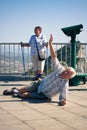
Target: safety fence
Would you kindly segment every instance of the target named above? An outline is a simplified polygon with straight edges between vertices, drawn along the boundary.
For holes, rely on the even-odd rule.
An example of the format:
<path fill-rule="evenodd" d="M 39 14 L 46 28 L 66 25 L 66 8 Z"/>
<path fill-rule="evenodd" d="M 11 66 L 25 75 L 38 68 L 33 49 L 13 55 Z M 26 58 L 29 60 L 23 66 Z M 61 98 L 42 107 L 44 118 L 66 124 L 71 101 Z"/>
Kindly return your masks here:
<path fill-rule="evenodd" d="M 30 51 L 30 47 L 21 47 L 20 43 L 0 43 L 0 75 L 19 75 L 26 74 L 31 75 L 33 71 L 32 63 L 31 60 Z M 77 73 L 87 73 L 87 43 L 77 43 L 76 50 L 76 69 Z M 65 63 L 69 66 L 71 66 L 71 47 L 70 43 L 53 43 L 55 50 L 57 54 L 57 56 L 60 62 L 62 62 L 62 64 L 66 64 Z M 48 55 L 47 53 L 46 66 L 46 74 L 48 74 L 49 58 L 50 54 L 49 47 L 47 51 Z"/>

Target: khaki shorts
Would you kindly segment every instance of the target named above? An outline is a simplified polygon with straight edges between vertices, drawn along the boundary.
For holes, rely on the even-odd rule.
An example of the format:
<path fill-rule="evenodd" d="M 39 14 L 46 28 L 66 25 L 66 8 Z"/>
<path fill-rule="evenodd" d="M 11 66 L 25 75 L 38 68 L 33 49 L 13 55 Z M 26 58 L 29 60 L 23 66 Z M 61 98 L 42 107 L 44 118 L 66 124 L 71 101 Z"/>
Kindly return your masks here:
<path fill-rule="evenodd" d="M 26 91 L 29 92 L 37 91 L 39 84 L 40 86 L 41 81 L 35 81 L 33 82 L 29 85 L 25 87 Z"/>
<path fill-rule="evenodd" d="M 42 70 L 43 71 L 44 70 L 45 60 L 41 61 L 38 60 L 38 56 L 36 55 L 37 56 L 32 56 L 33 69 L 35 71 Z"/>
<path fill-rule="evenodd" d="M 38 93 L 38 88 L 41 82 L 42 81 L 37 81 L 33 82 L 28 86 L 25 88 L 28 93 L 29 91 L 29 98 L 43 99 L 49 99 L 42 93 Z"/>

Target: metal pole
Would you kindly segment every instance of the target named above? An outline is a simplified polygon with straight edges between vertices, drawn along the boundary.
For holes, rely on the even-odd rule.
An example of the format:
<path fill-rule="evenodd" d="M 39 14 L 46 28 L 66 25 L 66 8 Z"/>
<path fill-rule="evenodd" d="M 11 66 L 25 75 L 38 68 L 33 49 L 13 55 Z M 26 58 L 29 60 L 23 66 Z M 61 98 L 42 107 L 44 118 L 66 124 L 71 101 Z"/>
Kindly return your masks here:
<path fill-rule="evenodd" d="M 47 55 L 46 59 L 47 57 L 47 63 L 46 61 L 47 65 L 47 76 L 48 74 L 48 46 L 47 48 Z"/>
<path fill-rule="evenodd" d="M 21 45 L 22 57 L 23 62 L 23 66 L 25 78 L 26 81 L 26 75 L 25 68 L 25 64 L 24 53 L 24 49 Z"/>
<path fill-rule="evenodd" d="M 76 35 L 72 35 L 74 36 L 71 36 L 71 68 L 72 66 L 75 70 L 76 68 Z"/>

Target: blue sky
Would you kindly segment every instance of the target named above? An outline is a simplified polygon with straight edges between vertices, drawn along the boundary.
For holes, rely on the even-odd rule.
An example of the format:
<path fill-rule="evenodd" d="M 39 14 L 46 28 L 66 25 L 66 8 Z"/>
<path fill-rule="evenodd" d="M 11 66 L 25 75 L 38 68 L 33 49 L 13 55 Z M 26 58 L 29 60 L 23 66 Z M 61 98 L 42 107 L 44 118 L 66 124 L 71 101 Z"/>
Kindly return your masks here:
<path fill-rule="evenodd" d="M 18 42 L 22 41 L 24 42 L 28 42 L 31 35 L 34 34 L 34 27 L 38 25 L 42 27 L 43 31 L 43 35 L 44 33 L 47 37 L 48 40 L 49 38 L 50 33 L 52 33 L 54 37 L 54 42 L 68 42 L 70 41 L 70 37 L 67 37 L 61 30 L 61 28 L 75 25 L 79 24 L 83 24 L 84 27 L 82 32 L 78 35 L 77 36 L 77 40 L 79 40 L 82 42 L 87 42 L 87 0 L 0 0 L 0 42 Z"/>

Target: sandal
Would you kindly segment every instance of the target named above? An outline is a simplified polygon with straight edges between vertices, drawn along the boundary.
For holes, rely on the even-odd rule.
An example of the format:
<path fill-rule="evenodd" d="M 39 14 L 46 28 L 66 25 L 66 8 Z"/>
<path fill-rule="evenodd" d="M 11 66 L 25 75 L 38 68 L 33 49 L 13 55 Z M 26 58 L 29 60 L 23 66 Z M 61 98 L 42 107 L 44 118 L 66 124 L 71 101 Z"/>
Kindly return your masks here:
<path fill-rule="evenodd" d="M 13 90 L 18 88 L 14 87 L 12 88 L 11 89 L 11 90 L 6 89 L 6 90 L 3 91 L 3 95 L 13 95 L 14 94 Z"/>
<path fill-rule="evenodd" d="M 3 95 L 12 95 L 12 92 L 7 89 L 3 91 Z"/>

